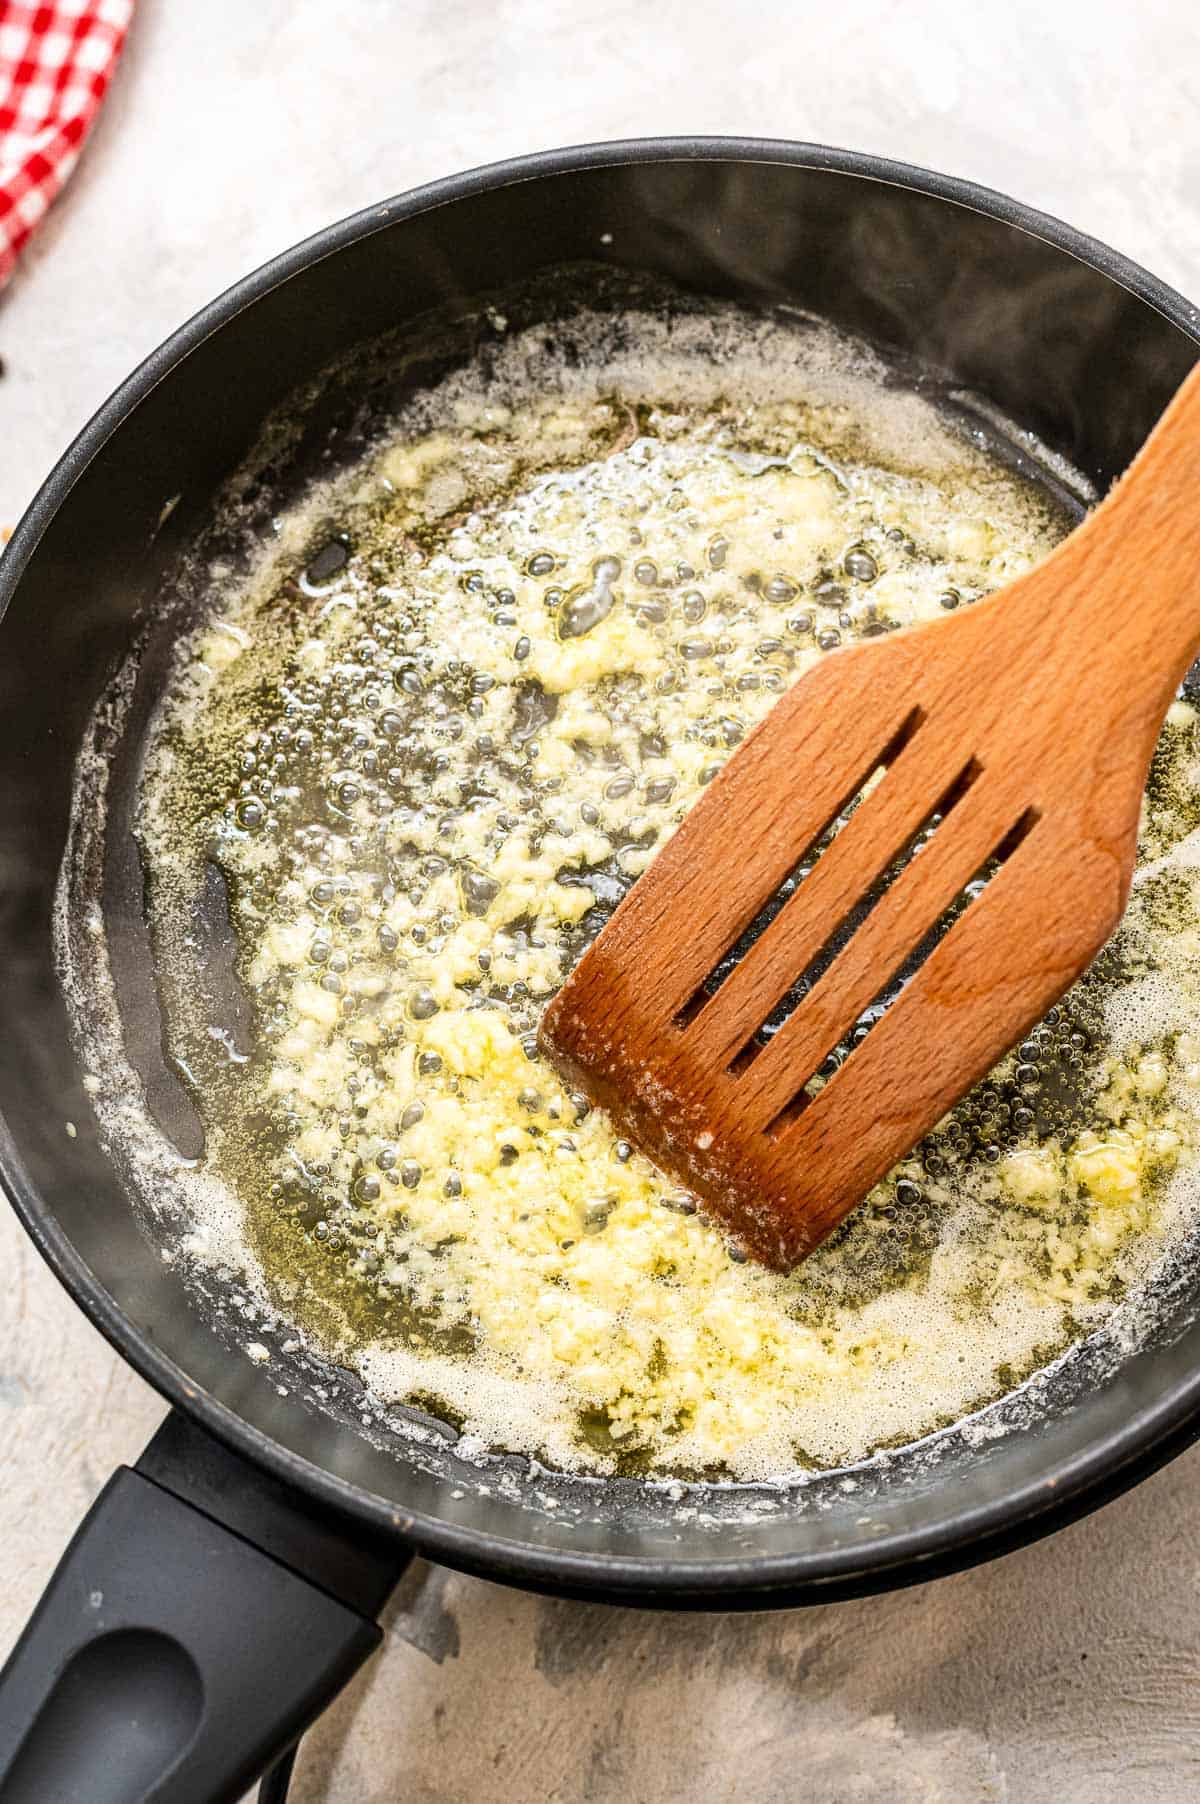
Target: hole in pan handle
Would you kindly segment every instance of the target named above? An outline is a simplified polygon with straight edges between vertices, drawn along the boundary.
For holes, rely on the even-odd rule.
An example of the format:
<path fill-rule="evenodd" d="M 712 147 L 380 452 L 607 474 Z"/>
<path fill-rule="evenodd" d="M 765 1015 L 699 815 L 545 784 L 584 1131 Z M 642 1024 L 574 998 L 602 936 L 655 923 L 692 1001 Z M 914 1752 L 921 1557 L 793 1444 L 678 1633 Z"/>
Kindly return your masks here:
<path fill-rule="evenodd" d="M 71 1542 L 0 1676 L 0 1798 L 11 1804 L 232 1804 L 270 1767 L 277 1801 L 287 1795 L 288 1751 L 381 1641 L 376 1616 L 411 1556 L 402 1543 L 364 1540 L 361 1529 L 317 1510 L 179 1417 L 170 1415 L 135 1469 L 121 1467 L 101 1492 Z"/>

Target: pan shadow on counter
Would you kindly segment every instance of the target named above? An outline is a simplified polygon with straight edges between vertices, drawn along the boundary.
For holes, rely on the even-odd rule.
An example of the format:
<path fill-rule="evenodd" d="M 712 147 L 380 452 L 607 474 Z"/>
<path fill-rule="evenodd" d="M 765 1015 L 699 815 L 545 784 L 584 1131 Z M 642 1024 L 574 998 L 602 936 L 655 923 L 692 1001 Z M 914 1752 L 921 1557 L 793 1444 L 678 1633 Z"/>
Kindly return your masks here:
<path fill-rule="evenodd" d="M 800 1790 L 824 1804 L 928 1804 L 952 1798 L 955 1804 L 1097 1804 L 1130 1780 L 1130 1748 L 1135 1748 L 1138 1804 L 1174 1804 L 1200 1783 L 1200 1625 L 1193 1598 L 1200 1452 L 1196 1450 L 1087 1521 L 989 1566 L 899 1593 L 779 1614 L 674 1616 L 531 1597 L 416 1562 L 386 1616 L 386 1652 L 357 1678 L 306 1740 L 291 1791 L 301 1804 L 453 1804 L 501 1794 L 515 1804 L 677 1804 L 703 1796 L 783 1804 Z M 1135 1545 L 1155 1549 L 1146 1564 L 1126 1557 Z"/>

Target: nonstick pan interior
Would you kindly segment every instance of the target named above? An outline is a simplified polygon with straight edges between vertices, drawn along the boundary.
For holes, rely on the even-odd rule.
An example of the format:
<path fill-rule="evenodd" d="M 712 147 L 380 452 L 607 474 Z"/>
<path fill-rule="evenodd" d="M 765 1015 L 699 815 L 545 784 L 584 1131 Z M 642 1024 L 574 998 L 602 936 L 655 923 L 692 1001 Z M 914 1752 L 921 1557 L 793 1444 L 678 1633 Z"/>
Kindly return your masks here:
<path fill-rule="evenodd" d="M 1190 1432 L 1194 1369 L 1200 1361 L 1191 1253 L 1185 1249 L 1132 1353 L 1094 1345 L 968 1430 L 787 1491 L 567 1480 L 514 1461 L 468 1464 L 436 1430 L 417 1442 L 373 1413 L 354 1377 L 274 1355 L 268 1370 L 245 1358 L 246 1324 L 220 1283 L 206 1297 L 161 1255 L 161 1236 L 140 1221 L 96 1131 L 53 966 L 50 925 L 79 745 L 110 674 L 142 635 L 140 691 L 117 736 L 118 791 L 129 794 L 141 731 L 173 634 L 193 603 L 179 565 L 274 411 L 300 395 L 304 430 L 278 439 L 245 503 L 251 511 L 352 451 L 366 388 L 417 384 L 469 349 L 479 304 L 545 276 L 540 293 L 606 293 L 614 272 L 663 280 L 698 294 L 807 308 L 982 395 L 1104 486 L 1126 465 L 1196 355 L 1195 321 L 1179 298 L 1062 229 L 969 190 L 875 162 L 779 146 L 671 145 L 561 154 L 441 185 L 348 222 L 252 277 L 171 341 L 107 406 L 53 476 L 0 565 L 0 600 L 10 596 L 0 668 L 6 730 L 0 750 L 6 1031 L 0 1042 L 4 1180 L 39 1242 L 106 1332 L 167 1395 L 283 1476 L 372 1520 L 404 1529 L 436 1557 L 527 1582 L 663 1602 L 739 1596 L 779 1602 L 810 1587 L 885 1582 L 979 1554 L 1096 1493 Z M 139 875 L 118 805 L 102 878 L 130 1034 L 152 1066 L 157 1031 L 140 922 Z"/>

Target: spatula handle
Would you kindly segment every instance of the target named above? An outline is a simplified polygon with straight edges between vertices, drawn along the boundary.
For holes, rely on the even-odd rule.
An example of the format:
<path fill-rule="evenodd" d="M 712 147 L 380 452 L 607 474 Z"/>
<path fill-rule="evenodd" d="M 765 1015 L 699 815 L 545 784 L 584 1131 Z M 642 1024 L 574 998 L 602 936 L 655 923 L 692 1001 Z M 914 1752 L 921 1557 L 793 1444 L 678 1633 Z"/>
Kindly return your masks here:
<path fill-rule="evenodd" d="M 1072 615 L 1085 640 L 1082 653 L 1113 669 L 1128 688 L 1144 686 L 1152 691 L 1161 715 L 1200 648 L 1200 364 L 1196 364 L 1133 463 L 1102 503 L 1051 559 L 1063 582 L 1055 603 L 1060 624 Z"/>

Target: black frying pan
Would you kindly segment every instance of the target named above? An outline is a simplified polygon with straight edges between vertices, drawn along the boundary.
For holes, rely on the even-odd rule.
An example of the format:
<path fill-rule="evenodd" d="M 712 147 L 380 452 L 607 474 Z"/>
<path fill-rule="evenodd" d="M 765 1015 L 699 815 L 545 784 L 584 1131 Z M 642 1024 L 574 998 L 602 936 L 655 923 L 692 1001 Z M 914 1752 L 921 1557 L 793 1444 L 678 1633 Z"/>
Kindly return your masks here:
<path fill-rule="evenodd" d="M 87 1517 L 0 1680 L 0 1794 L 6 1802 L 210 1804 L 235 1797 L 288 1748 L 377 1643 L 376 1614 L 413 1551 L 501 1581 L 588 1598 L 670 1607 L 774 1607 L 901 1585 L 991 1556 L 1083 1513 L 1189 1444 L 1200 1425 L 1200 1292 L 1187 1248 L 1135 1354 L 1091 1345 L 1053 1371 L 1037 1409 L 995 1406 L 992 1437 L 972 1446 L 957 1432 L 860 1472 L 855 1493 L 823 1477 L 748 1514 L 744 1496 L 711 1488 L 684 1522 L 668 1491 L 642 1483 L 537 1478 L 516 1460 L 481 1470 L 436 1436 L 422 1450 L 379 1427 L 364 1434 L 353 1377 L 327 1372 L 323 1403 L 259 1370 L 142 1229 L 97 1137 L 51 961 L 50 908 L 64 844 L 76 751 L 103 683 L 146 618 L 172 624 L 172 570 L 274 408 L 346 353 L 426 317 L 468 339 L 475 303 L 537 272 L 590 261 L 747 302 L 795 302 L 970 387 L 1106 486 L 1128 462 L 1197 355 L 1198 317 L 1179 296 L 1102 246 L 990 192 L 872 158 L 776 142 L 650 141 L 554 153 L 455 178 L 361 213 L 280 257 L 213 303 L 155 353 L 98 413 L 50 476 L 0 561 L 0 800 L 5 1033 L 0 1039 L 0 1175 L 32 1238 L 92 1321 L 173 1406 L 136 1468 L 119 1471 Z M 332 381 L 288 454 L 296 469 L 351 445 L 354 369 L 381 369 L 378 355 Z M 422 379 L 420 358 L 392 371 L 396 387 Z M 116 889 L 126 847 L 109 848 Z M 283 1768 L 266 1787 L 283 1797 Z"/>

